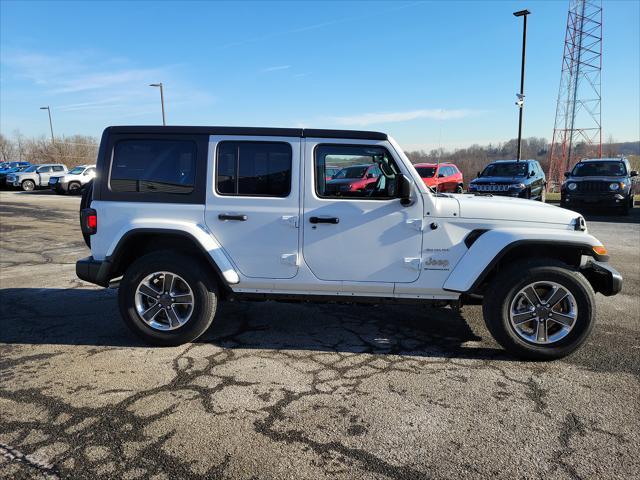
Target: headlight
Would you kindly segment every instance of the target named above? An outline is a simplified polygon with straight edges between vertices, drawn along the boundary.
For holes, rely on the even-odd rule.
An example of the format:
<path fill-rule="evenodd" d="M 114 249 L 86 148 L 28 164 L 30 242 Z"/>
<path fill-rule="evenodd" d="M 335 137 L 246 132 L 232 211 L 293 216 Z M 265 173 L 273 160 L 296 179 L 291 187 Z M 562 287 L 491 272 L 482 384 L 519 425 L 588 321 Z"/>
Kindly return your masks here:
<path fill-rule="evenodd" d="M 575 183 L 568 183 L 567 185 L 567 189 L 571 191 L 573 191 L 577 189 L 577 184 Z"/>
<path fill-rule="evenodd" d="M 510 185 L 510 188 L 514 189 L 518 189 L 521 190 L 525 188 L 525 185 L 522 183 L 517 183 L 519 184 L 514 184 Z"/>
<path fill-rule="evenodd" d="M 609 185 L 609 189 L 612 191 L 616 191 L 619 190 L 620 186 L 619 183 L 610 183 Z"/>

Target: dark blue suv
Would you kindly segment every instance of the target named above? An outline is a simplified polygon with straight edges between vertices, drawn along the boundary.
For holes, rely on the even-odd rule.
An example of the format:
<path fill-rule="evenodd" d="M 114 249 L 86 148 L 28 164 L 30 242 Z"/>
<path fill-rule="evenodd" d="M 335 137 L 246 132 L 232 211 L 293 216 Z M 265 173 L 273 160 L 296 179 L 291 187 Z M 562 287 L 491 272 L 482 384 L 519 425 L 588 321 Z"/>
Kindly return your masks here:
<path fill-rule="evenodd" d="M 481 173 L 479 172 L 477 178 L 469 183 L 468 189 L 469 193 L 484 193 L 545 201 L 546 176 L 537 160 L 498 160 L 487 165 Z"/>
<path fill-rule="evenodd" d="M 630 170 L 630 164 L 626 158 L 607 158 L 603 159 L 586 159 L 577 163 L 571 171 L 565 173 L 566 178 L 561 188 L 561 206 L 566 208 L 589 207 L 604 207 L 615 208 L 624 214 L 628 214 L 633 205 L 634 198 L 631 178 L 637 176 L 638 172 Z"/>

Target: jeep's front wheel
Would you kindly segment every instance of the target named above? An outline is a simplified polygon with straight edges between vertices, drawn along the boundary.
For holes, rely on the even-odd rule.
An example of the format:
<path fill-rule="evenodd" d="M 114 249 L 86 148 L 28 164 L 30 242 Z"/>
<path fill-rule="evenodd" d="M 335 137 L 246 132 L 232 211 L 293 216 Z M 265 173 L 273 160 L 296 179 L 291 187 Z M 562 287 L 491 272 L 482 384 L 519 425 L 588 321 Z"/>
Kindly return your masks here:
<path fill-rule="evenodd" d="M 142 256 L 128 268 L 119 287 L 119 305 L 122 317 L 129 328 L 147 343 L 162 346 L 175 346 L 190 342 L 201 336 L 212 323 L 217 308 L 218 294 L 216 283 L 200 264 L 190 257 L 166 251 L 159 251 Z"/>
<path fill-rule="evenodd" d="M 35 188 L 35 183 L 31 180 L 26 180 L 22 182 L 21 187 L 23 191 L 33 191 Z"/>
<path fill-rule="evenodd" d="M 518 357 L 533 360 L 550 360 L 564 357 L 574 351 L 586 340 L 592 329 L 595 322 L 594 293 L 592 287 L 582 274 L 569 266 L 553 260 L 520 261 L 496 276 L 484 295 L 483 312 L 486 324 L 493 337 L 506 349 Z"/>

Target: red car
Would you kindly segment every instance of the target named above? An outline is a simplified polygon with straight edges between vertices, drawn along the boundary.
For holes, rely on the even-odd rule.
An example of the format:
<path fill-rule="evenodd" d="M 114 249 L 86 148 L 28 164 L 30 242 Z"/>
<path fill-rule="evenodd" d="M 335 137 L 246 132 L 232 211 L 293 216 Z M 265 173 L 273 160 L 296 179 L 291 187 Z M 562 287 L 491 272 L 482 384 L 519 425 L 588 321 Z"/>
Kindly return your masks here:
<path fill-rule="evenodd" d="M 439 164 L 431 163 L 422 163 L 413 165 L 426 185 L 441 192 L 463 193 L 463 175 L 455 165 L 450 163 L 443 163 Z"/>
<path fill-rule="evenodd" d="M 332 176 L 330 180 L 326 182 L 326 192 L 336 195 L 348 195 L 354 192 L 361 192 L 367 189 L 368 185 L 377 183 L 379 177 L 382 173 L 376 164 L 369 164 L 365 165 L 354 165 L 341 169 L 339 172 Z"/>

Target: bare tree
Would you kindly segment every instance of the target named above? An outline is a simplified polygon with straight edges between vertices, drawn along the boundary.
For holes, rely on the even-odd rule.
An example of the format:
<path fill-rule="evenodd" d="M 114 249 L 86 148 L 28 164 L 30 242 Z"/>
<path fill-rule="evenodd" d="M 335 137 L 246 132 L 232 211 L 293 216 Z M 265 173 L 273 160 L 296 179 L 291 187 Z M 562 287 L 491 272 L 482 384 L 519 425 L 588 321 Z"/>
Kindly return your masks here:
<path fill-rule="evenodd" d="M 10 161 L 14 161 L 16 154 L 16 149 L 14 144 L 11 140 L 4 136 L 5 135 L 0 134 L 0 161 L 6 162 Z"/>

